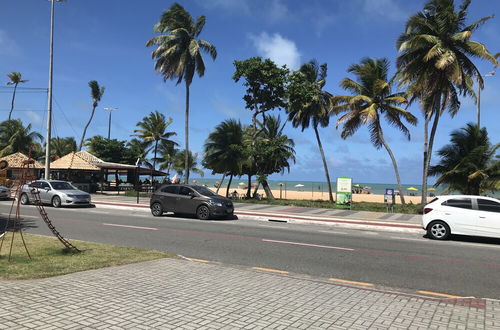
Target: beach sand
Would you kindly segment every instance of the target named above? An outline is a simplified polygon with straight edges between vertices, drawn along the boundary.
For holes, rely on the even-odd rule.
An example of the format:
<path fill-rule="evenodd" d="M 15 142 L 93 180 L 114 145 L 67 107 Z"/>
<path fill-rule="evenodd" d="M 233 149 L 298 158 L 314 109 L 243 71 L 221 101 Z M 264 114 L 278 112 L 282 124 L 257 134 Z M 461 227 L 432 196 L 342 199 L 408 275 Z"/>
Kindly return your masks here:
<path fill-rule="evenodd" d="M 281 195 L 283 199 L 312 200 L 328 200 L 328 192 L 295 191 L 286 190 L 282 190 Z M 353 194 L 353 202 L 369 202 L 384 203 L 384 195 L 372 194 Z M 404 195 L 406 203 L 412 202 L 414 204 L 419 204 L 421 200 L 421 196 L 410 196 Z M 231 189 L 230 192 L 234 192 L 236 190 L 240 196 L 246 194 L 246 190 L 240 189 Z M 273 196 L 278 199 L 280 198 L 280 190 L 272 190 Z M 218 190 L 220 195 L 225 195 L 225 189 Z M 400 197 L 396 195 L 396 203 L 400 205 Z M 257 193 L 265 195 L 263 189 L 259 189 Z M 333 194 L 335 200 L 335 191 Z M 428 199 L 430 202 L 430 197 Z"/>

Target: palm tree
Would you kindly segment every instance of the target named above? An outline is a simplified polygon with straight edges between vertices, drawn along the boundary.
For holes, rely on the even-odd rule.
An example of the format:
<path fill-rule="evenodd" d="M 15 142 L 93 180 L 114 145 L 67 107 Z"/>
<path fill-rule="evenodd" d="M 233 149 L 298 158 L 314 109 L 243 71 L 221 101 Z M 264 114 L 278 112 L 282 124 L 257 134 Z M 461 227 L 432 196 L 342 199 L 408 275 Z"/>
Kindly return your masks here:
<path fill-rule="evenodd" d="M 436 165 L 430 167 L 429 174 L 433 176 L 439 176 L 435 185 L 438 186 L 443 184 L 447 185 L 446 192 L 459 191 L 464 194 L 471 195 L 479 195 L 497 190 L 500 182 L 500 160 L 495 160 L 495 154 L 500 147 L 500 143 L 492 146 L 489 140 L 486 128 L 480 128 L 475 124 L 469 123 L 466 127 L 456 130 L 451 133 L 451 143 L 438 150 L 438 154 L 441 158 L 440 162 Z"/>
<path fill-rule="evenodd" d="M 130 135 L 141 138 L 149 146 L 154 144 L 153 149 L 154 156 L 153 159 L 153 167 L 151 175 L 151 182 L 153 182 L 153 171 L 156 170 L 156 166 L 158 146 L 159 142 L 172 145 L 177 145 L 177 143 L 169 139 L 177 134 L 174 132 L 167 132 L 167 128 L 172 122 L 172 118 L 166 119 L 162 113 L 156 111 L 151 113 L 145 117 L 139 122 L 135 125 L 140 128 L 133 131 L 138 134 Z"/>
<path fill-rule="evenodd" d="M 24 83 L 28 81 L 29 80 L 22 80 L 22 76 L 20 72 L 12 72 L 7 75 L 10 80 L 7 84 L 8 85 L 14 85 L 13 96 L 12 95 L 11 107 L 8 118 L 8 120 L 11 120 L 11 116 L 14 108 L 14 105 L 17 87 L 19 83 Z"/>
<path fill-rule="evenodd" d="M 185 150 L 180 150 L 175 154 L 174 159 L 173 168 L 179 175 L 184 176 L 186 167 L 184 155 L 185 155 Z M 193 153 L 189 150 L 188 157 L 188 162 L 187 166 L 189 172 L 193 172 L 203 177 L 205 173 L 197 167 L 198 165 L 197 159 L 198 155 L 197 153 Z"/>
<path fill-rule="evenodd" d="M 146 44 L 147 47 L 156 46 L 156 49 L 152 52 L 152 56 L 156 61 L 155 68 L 163 77 L 165 81 L 168 79 L 177 80 L 177 84 L 181 83 L 184 79 L 186 91 L 185 128 L 185 182 L 187 183 L 189 179 L 188 156 L 189 158 L 189 90 L 195 71 L 201 78 L 205 72 L 205 65 L 202 56 L 202 51 L 208 53 L 215 60 L 217 53 L 216 48 L 210 43 L 204 40 L 197 39 L 202 31 L 205 24 L 205 16 L 200 16 L 194 21 L 190 14 L 178 3 L 174 3 L 170 8 L 163 13 L 159 21 L 154 27 L 154 32 L 161 34 L 152 38 Z"/>
<path fill-rule="evenodd" d="M 204 146 L 204 152 L 203 167 L 210 169 L 215 173 L 220 173 L 230 176 L 226 191 L 226 197 L 228 197 L 231 183 L 234 175 L 241 175 L 244 155 L 243 138 L 243 128 L 240 122 L 233 119 L 229 119 L 216 126 L 214 130 L 209 135 Z"/>
<path fill-rule="evenodd" d="M 287 108 L 288 120 L 292 122 L 293 127 L 301 126 L 302 131 L 312 123 L 315 134 L 322 159 L 325 172 L 325 175 L 329 190 L 329 200 L 333 203 L 333 195 L 327 163 L 318 130 L 318 126 L 325 127 L 329 126 L 330 111 L 332 107 L 331 94 L 321 89 L 326 85 L 327 68 L 327 64 L 318 65 L 317 61 L 312 60 L 307 63 L 303 64 L 298 71 L 292 74 L 291 78 L 291 82 L 288 88 L 289 98 Z"/>
<path fill-rule="evenodd" d="M 485 17 L 471 24 L 466 25 L 468 10 L 471 0 L 464 0 L 457 11 L 453 0 L 428 0 L 423 11 L 415 14 L 407 21 L 405 30 L 398 39 L 397 46 L 400 54 L 397 60 L 398 74 L 401 85 L 407 86 L 412 100 L 418 99 L 422 107 L 425 119 L 424 128 L 424 154 L 422 192 L 422 204 L 426 203 L 428 171 L 432 154 L 434 140 L 440 116 L 447 110 L 453 117 L 458 111 L 460 106 L 459 95 L 476 98 L 473 86 L 475 79 L 479 87 L 483 89 L 483 79 L 477 67 L 472 63 L 472 58 L 479 58 L 487 60 L 497 66 L 497 61 L 483 44 L 470 40 L 474 32 L 483 24 L 493 16 Z M 428 125 L 434 117 L 429 137 Z"/>
<path fill-rule="evenodd" d="M 167 174 L 170 174 L 170 171 L 174 163 L 174 158 L 178 150 L 176 149 L 174 144 L 164 142 L 159 144 L 158 151 L 159 155 L 158 160 L 161 161 L 159 168 L 163 170 L 163 169 L 167 171 Z"/>
<path fill-rule="evenodd" d="M 268 199 L 274 199 L 270 188 L 267 181 L 267 175 L 275 173 L 283 173 L 290 168 L 290 163 L 295 161 L 294 141 L 282 133 L 286 123 L 286 121 L 282 125 L 280 117 L 267 116 L 261 132 L 256 142 L 255 151 L 255 158 L 257 173 L 265 191 Z M 251 182 L 248 183 L 250 187 Z"/>
<path fill-rule="evenodd" d="M 336 96 L 332 99 L 336 104 L 333 110 L 337 113 L 347 112 L 337 120 L 337 127 L 343 125 L 341 136 L 344 140 L 354 134 L 361 125 L 365 124 L 369 127 L 371 141 L 377 149 L 384 147 L 387 151 L 392 161 L 402 204 L 405 204 L 402 186 L 396 160 L 393 153 L 384 137 L 380 118 L 384 116 L 388 123 L 401 131 L 410 140 L 410 135 L 409 131 L 402 121 L 404 119 L 414 126 L 417 121 L 416 117 L 406 110 L 399 106 L 408 102 L 402 93 L 392 93 L 392 80 L 388 82 L 389 60 L 385 58 L 380 59 L 364 58 L 359 64 L 355 64 L 348 68 L 348 72 L 356 75 L 356 81 L 346 78 L 342 80 L 340 86 L 344 89 L 351 92 L 354 96 Z"/>
<path fill-rule="evenodd" d="M 78 150 L 81 150 L 84 142 L 87 129 L 89 126 L 93 118 L 96 109 L 103 95 L 105 90 L 105 86 L 99 86 L 98 82 L 94 80 L 93 80 L 88 83 L 88 84 L 91 90 L 91 96 L 93 100 L 91 115 L 84 129 Z"/>
<path fill-rule="evenodd" d="M 50 150 L 51 152 L 51 157 L 53 160 L 56 156 L 58 158 L 68 154 L 72 152 L 76 151 L 77 147 L 75 139 L 72 137 L 60 138 L 62 137 L 55 137 L 57 138 L 52 138 L 50 142 L 51 144 Z"/>
<path fill-rule="evenodd" d="M 43 136 L 39 133 L 31 130 L 32 127 L 30 123 L 25 127 L 20 119 L 15 120 L 8 120 L 0 123 L 0 157 L 2 157 L 13 153 L 20 152 L 28 155 L 31 146 L 35 144 L 37 140 L 41 142 L 43 141 Z"/>

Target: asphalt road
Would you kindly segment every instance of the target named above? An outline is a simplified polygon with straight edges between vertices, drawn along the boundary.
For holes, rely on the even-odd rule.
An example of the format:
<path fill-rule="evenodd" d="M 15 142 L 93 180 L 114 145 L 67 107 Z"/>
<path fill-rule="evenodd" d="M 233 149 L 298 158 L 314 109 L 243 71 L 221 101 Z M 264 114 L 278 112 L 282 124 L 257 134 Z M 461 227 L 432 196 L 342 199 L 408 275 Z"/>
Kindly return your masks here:
<path fill-rule="evenodd" d="M 317 225 L 278 223 L 248 220 L 220 220 L 202 221 L 192 218 L 180 218 L 169 216 L 155 218 L 146 210 L 137 211 L 103 208 L 54 209 L 47 206 L 47 211 L 54 224 L 65 238 L 161 250 L 192 258 L 253 267 L 259 267 L 324 278 L 335 278 L 353 281 L 372 283 L 377 287 L 412 292 L 423 290 L 453 295 L 500 299 L 500 240 L 463 237 L 457 237 L 452 241 L 443 242 L 426 239 L 422 235 L 354 230 Z M 50 231 L 39 217 L 33 205 L 21 209 L 27 232 L 50 235 Z M 11 202 L 2 202 L 0 204 L 0 217 L 8 213 Z"/>

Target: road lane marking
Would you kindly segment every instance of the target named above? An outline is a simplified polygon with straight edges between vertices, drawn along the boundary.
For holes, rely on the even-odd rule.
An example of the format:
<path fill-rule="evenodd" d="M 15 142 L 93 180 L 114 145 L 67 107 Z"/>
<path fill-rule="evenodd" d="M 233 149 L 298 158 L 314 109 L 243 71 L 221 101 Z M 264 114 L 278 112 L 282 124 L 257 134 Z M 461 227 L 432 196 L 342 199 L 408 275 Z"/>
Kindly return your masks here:
<path fill-rule="evenodd" d="M 366 282 L 353 281 L 340 279 L 336 278 L 329 278 L 330 281 L 338 282 L 346 284 L 351 284 L 355 285 L 371 287 L 375 285 L 374 284 Z"/>
<path fill-rule="evenodd" d="M 107 223 L 103 223 L 102 225 L 107 226 L 120 227 L 134 229 L 151 230 L 155 231 L 159 229 L 157 228 L 147 227 L 135 226 L 127 225 L 123 225 Z"/>
<path fill-rule="evenodd" d="M 192 258 L 186 258 L 190 261 L 205 263 L 209 263 L 210 261 L 202 259 Z"/>
<path fill-rule="evenodd" d="M 421 290 L 416 291 L 421 294 L 430 295 L 447 298 L 451 298 L 455 299 L 457 298 L 461 298 L 463 297 L 452 295 L 446 294 L 434 292 Z"/>
<path fill-rule="evenodd" d="M 252 267 L 252 269 L 257 270 L 269 272 L 284 274 L 288 274 L 290 272 L 286 271 L 273 269 L 257 267 Z"/>
<path fill-rule="evenodd" d="M 262 241 L 267 242 L 273 243 L 286 244 L 293 245 L 310 247 L 321 248 L 339 250 L 351 251 L 355 251 L 355 249 L 332 246 L 320 245 L 304 243 L 295 242 L 283 241 L 276 240 L 262 239 Z"/>
<path fill-rule="evenodd" d="M 320 230 L 317 232 L 325 233 L 334 234 L 349 235 L 350 233 L 345 232 L 341 232 L 328 230 Z"/>

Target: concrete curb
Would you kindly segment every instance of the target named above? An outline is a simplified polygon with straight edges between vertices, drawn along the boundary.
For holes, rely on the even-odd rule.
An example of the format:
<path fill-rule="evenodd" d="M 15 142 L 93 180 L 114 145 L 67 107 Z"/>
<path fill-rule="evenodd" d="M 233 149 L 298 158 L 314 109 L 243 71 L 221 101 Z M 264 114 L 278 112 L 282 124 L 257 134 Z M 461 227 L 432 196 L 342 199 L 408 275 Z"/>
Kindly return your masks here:
<path fill-rule="evenodd" d="M 242 219 L 251 220 L 274 222 L 309 224 L 322 225 L 346 228 L 379 231 L 413 233 L 423 233 L 425 232 L 420 225 L 378 221 L 372 221 L 357 219 L 336 218 L 332 217 L 326 218 L 310 216 L 296 216 L 288 214 L 241 211 L 234 211 L 235 214 Z M 149 210 L 149 206 L 142 204 L 117 203 L 111 202 L 93 201 L 94 204 L 107 208 L 123 209 L 139 211 Z"/>

